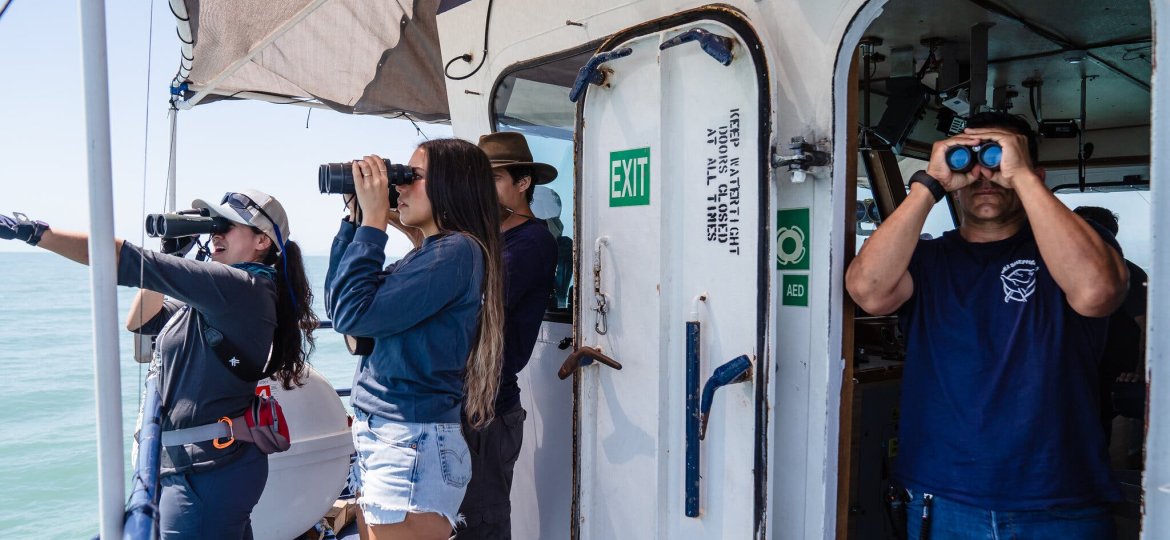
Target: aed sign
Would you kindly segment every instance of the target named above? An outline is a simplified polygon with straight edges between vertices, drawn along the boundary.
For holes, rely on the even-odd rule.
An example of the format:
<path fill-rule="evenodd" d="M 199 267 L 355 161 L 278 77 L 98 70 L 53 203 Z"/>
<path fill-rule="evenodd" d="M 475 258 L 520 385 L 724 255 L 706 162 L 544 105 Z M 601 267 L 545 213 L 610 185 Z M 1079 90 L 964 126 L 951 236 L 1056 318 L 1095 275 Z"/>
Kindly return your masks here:
<path fill-rule="evenodd" d="M 786 274 L 782 276 L 782 305 L 808 307 L 808 275 L 802 274 Z"/>
<path fill-rule="evenodd" d="M 649 205 L 650 201 L 650 147 L 640 148 L 620 151 L 610 152 L 609 181 L 610 207 Z"/>

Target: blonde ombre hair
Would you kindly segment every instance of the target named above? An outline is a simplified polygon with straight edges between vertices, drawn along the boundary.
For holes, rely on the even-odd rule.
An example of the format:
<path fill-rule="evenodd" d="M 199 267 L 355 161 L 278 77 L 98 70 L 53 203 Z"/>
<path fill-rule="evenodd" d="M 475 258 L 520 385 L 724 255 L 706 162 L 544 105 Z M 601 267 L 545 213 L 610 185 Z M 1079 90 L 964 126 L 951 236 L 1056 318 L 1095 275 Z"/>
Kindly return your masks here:
<path fill-rule="evenodd" d="M 426 141 L 419 146 L 427 153 L 426 192 L 431 203 L 433 216 L 439 231 L 464 234 L 472 238 L 483 252 L 484 272 L 481 289 L 482 301 L 477 320 L 477 333 L 466 363 L 464 382 L 464 414 L 469 425 L 477 430 L 487 426 L 495 418 L 495 406 L 503 361 L 504 309 L 503 271 L 498 201 L 489 160 L 482 150 L 468 141 L 452 138 Z"/>

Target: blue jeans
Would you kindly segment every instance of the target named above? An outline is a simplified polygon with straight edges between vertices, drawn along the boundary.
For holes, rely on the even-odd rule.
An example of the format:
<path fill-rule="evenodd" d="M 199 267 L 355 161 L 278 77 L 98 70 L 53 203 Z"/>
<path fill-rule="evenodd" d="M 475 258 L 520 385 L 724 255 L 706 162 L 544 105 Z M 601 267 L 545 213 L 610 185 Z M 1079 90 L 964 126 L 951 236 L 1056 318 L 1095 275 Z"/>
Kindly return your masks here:
<path fill-rule="evenodd" d="M 1111 540 L 1115 537 L 1113 519 L 1108 505 L 1028 511 L 990 511 L 934 496 L 932 500 L 929 539 L 937 540 Z M 907 527 L 909 540 L 919 540 L 923 521 L 923 494 L 915 490 L 907 490 L 911 499 L 907 506 Z"/>

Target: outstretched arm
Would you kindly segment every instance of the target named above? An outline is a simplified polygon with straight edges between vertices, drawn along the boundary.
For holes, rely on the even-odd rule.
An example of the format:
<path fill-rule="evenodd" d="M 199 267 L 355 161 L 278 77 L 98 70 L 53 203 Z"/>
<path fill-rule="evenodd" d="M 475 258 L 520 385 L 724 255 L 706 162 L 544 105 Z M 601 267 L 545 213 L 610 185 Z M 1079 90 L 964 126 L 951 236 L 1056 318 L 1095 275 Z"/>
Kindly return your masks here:
<path fill-rule="evenodd" d="M 44 232 L 37 246 L 60 255 L 74 261 L 85 265 L 89 265 L 88 233 L 50 229 Z M 114 244 L 116 265 L 124 240 L 116 238 Z"/>
<path fill-rule="evenodd" d="M 89 265 L 88 238 L 86 233 L 50 229 L 48 224 L 41 221 L 32 220 L 19 213 L 13 213 L 12 217 L 0 214 L 0 239 L 11 240 L 19 240 L 56 253 L 76 262 Z M 123 240 L 115 239 L 115 249 L 116 257 L 122 246 Z"/>

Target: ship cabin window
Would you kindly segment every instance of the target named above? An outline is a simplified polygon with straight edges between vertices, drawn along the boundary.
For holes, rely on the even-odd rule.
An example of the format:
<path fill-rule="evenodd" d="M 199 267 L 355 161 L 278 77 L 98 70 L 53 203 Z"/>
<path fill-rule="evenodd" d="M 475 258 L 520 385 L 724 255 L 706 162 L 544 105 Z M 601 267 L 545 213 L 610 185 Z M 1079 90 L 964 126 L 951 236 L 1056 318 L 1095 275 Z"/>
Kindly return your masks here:
<path fill-rule="evenodd" d="M 535 216 L 546 221 L 558 244 L 558 261 L 553 293 L 545 319 L 570 323 L 572 310 L 572 288 L 577 279 L 573 274 L 574 175 L 573 148 L 576 123 L 576 104 L 569 100 L 569 92 L 579 69 L 592 55 L 596 48 L 594 43 L 588 45 L 518 65 L 502 74 L 493 90 L 491 115 L 494 131 L 514 131 L 524 134 L 536 162 L 548 163 L 557 169 L 558 175 L 554 181 L 536 188 L 531 206 Z"/>
<path fill-rule="evenodd" d="M 880 224 L 883 217 L 870 185 L 868 177 L 864 176 L 858 178 L 857 187 L 855 225 L 856 234 L 855 253 L 859 251 L 866 240 Z M 947 231 L 955 228 L 955 223 L 952 215 L 947 205 L 940 204 L 933 207 L 922 230 L 922 238 L 937 238 Z M 896 162 L 902 178 L 908 178 L 915 172 L 926 168 L 928 162 L 911 156 L 899 156 Z"/>

